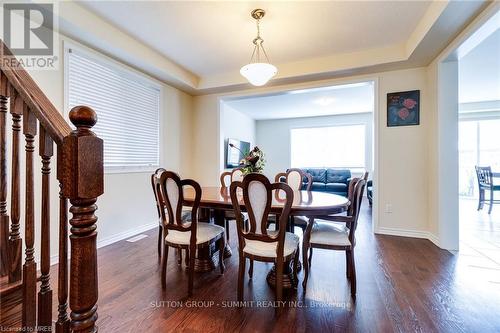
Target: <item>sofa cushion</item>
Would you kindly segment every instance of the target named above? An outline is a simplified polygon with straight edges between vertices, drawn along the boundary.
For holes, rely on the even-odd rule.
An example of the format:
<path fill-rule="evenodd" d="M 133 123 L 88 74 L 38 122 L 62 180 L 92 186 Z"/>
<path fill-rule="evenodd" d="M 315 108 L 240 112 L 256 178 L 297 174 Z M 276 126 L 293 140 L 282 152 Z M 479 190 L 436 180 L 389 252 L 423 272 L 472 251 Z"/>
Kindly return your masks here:
<path fill-rule="evenodd" d="M 314 191 L 325 191 L 325 183 L 323 182 L 313 182 L 312 185 L 311 190 Z"/>
<path fill-rule="evenodd" d="M 349 179 L 351 178 L 351 174 L 350 170 L 329 169 L 327 169 L 326 172 L 326 183 L 342 183 L 347 184 Z"/>
<path fill-rule="evenodd" d="M 342 183 L 327 183 L 325 186 L 325 190 L 328 192 L 347 193 L 348 189 L 346 184 Z"/>
<path fill-rule="evenodd" d="M 304 170 L 308 173 L 311 174 L 313 181 L 313 182 L 317 182 L 326 183 L 326 169 L 320 168 L 316 169 L 310 169 Z"/>

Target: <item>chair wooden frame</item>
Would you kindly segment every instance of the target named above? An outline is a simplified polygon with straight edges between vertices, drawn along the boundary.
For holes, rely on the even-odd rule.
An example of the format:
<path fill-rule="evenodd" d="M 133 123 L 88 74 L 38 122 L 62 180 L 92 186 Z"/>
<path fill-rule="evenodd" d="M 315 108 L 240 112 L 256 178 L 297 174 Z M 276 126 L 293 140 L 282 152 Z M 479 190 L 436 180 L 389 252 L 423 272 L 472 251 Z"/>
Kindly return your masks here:
<path fill-rule="evenodd" d="M 478 211 L 482 209 L 485 203 L 489 205 L 488 214 L 491 214 L 492 210 L 494 204 L 500 203 L 500 200 L 495 200 L 494 195 L 495 191 L 500 193 L 499 189 L 495 190 L 494 175 L 490 167 L 485 167 L 475 166 L 478 183 L 479 194 Z M 485 191 L 490 191 L 490 196 L 489 200 L 485 200 Z"/>
<path fill-rule="evenodd" d="M 235 168 L 230 171 L 226 171 L 221 173 L 220 178 L 220 183 L 222 187 L 229 187 L 225 180 L 229 175 L 232 183 L 233 181 L 233 177 L 235 172 L 241 172 L 242 169 L 238 167 L 239 168 Z"/>
<path fill-rule="evenodd" d="M 276 266 L 276 301 L 282 300 L 283 280 L 283 271 L 285 262 L 295 259 L 293 269 L 294 281 L 297 282 L 297 267 L 299 247 L 288 256 L 284 257 L 284 248 L 286 228 L 293 201 L 294 194 L 292 189 L 287 184 L 278 182 L 271 184 L 265 175 L 251 173 L 253 174 L 246 175 L 242 182 L 238 181 L 231 184 L 230 189 L 231 199 L 237 219 L 239 248 L 238 301 L 243 301 L 245 267 L 247 257 L 251 261 L 255 260 L 263 262 L 274 262 Z M 267 200 L 260 226 L 261 233 L 257 233 L 257 221 L 251 203 L 249 192 L 249 186 L 254 182 L 259 182 L 265 186 L 267 193 Z M 272 190 L 283 190 L 286 194 L 286 198 L 284 202 L 282 211 L 279 215 L 279 227 L 276 236 L 268 234 L 267 226 L 272 200 Z M 268 257 L 249 254 L 244 252 L 245 244 L 246 240 L 253 240 L 268 243 L 277 242 L 277 257 Z M 249 221 L 249 228 L 245 228 L 245 224 L 241 214 L 241 204 L 237 196 L 237 189 L 241 187 L 243 194 L 243 203 L 248 213 Z"/>
<path fill-rule="evenodd" d="M 306 191 L 310 191 L 313 183 L 312 176 L 308 173 L 304 172 L 302 169 L 296 168 L 290 168 L 285 172 L 277 173 L 275 177 L 275 181 L 276 183 L 281 182 L 282 178 L 285 178 L 285 183 L 289 184 L 288 183 L 288 178 L 291 172 L 298 172 L 301 176 L 301 185 L 303 185 L 303 181 L 305 177 L 307 180 Z M 301 188 L 299 189 L 294 189 L 297 190 L 301 190 Z"/>
<path fill-rule="evenodd" d="M 157 246 L 158 256 L 158 260 L 161 261 L 162 251 L 163 247 L 162 246 L 162 241 L 164 238 L 164 231 L 161 213 L 160 210 L 163 205 L 161 203 L 161 196 L 158 191 L 159 187 L 161 174 L 167 170 L 163 168 L 158 168 L 155 172 L 151 177 L 151 182 L 156 204 L 159 224 L 158 237 Z M 177 253 L 178 257 L 178 265 L 182 265 L 182 250 L 178 249 Z M 186 267 L 188 264 L 188 260 L 186 260 Z"/>
<path fill-rule="evenodd" d="M 304 277 L 303 284 L 304 294 L 306 291 L 306 287 L 312 260 L 312 249 L 315 248 L 346 251 L 346 273 L 347 277 L 350 281 L 351 289 L 351 296 L 355 298 L 356 292 L 356 276 L 354 254 L 354 250 L 356 242 L 355 236 L 355 232 L 362 202 L 364 189 L 366 184 L 365 179 L 358 179 L 354 186 L 354 198 L 352 204 L 351 202 L 352 209 L 349 216 L 335 215 L 321 217 L 322 220 L 345 223 L 349 231 L 348 237 L 351 245 L 331 245 L 310 243 L 311 235 L 314 222 L 314 218 L 310 218 L 303 239 L 303 255 Z"/>
<path fill-rule="evenodd" d="M 306 191 L 311 191 L 313 180 L 311 175 L 298 168 L 291 168 L 284 172 L 278 173 L 275 177 L 275 182 L 282 182 L 284 177 L 284 183 L 289 184 L 288 180 L 289 176 L 292 172 L 299 172 L 301 179 L 301 188 L 293 190 L 301 190 L 303 185 L 304 178 L 307 178 Z M 302 223 L 296 223 L 297 221 L 292 215 L 291 219 L 290 228 L 291 232 L 294 232 L 295 226 L 297 226 L 301 228 L 303 232 L 304 232 L 307 225 Z"/>
<path fill-rule="evenodd" d="M 167 170 L 163 168 L 158 168 L 151 176 L 151 183 L 155 199 L 157 209 L 158 219 L 159 224 L 157 248 L 158 253 L 158 257 L 160 260 L 162 253 L 162 239 L 164 239 L 163 234 L 163 227 L 162 216 L 160 211 L 161 207 L 161 203 L 160 202 L 161 198 L 158 192 L 160 181 L 161 174 Z"/>
<path fill-rule="evenodd" d="M 157 190 L 162 199 L 160 203 L 164 205 L 166 209 L 160 209 L 164 231 L 164 245 L 162 267 L 162 288 L 166 289 L 166 272 L 168 256 L 168 248 L 172 247 L 186 250 L 186 259 L 189 263 L 188 268 L 188 293 L 191 297 L 193 289 L 194 265 L 195 263 L 196 249 L 206 247 L 219 240 L 219 263 L 221 275 L 225 268 L 223 258 L 225 243 L 225 237 L 223 232 L 210 240 L 203 243 L 197 244 L 197 239 L 198 211 L 200 204 L 202 194 L 202 190 L 199 184 L 195 181 L 191 179 L 187 179 L 181 180 L 176 173 L 168 171 L 164 171 L 161 175 L 159 187 Z M 186 223 L 182 220 L 183 186 L 191 186 L 195 191 L 195 197 L 192 208 L 191 215 L 191 223 Z M 173 230 L 181 232 L 191 232 L 189 245 L 173 243 L 166 240 L 169 230 Z M 178 197 L 176 209 L 174 210 L 167 194 L 166 184 L 169 179 L 173 180 L 176 184 L 178 188 Z M 168 220 L 165 212 L 168 214 Z"/>
<path fill-rule="evenodd" d="M 230 171 L 226 171 L 220 174 L 220 183 L 222 188 L 230 187 L 226 183 L 226 177 L 230 177 L 231 182 L 233 182 L 233 177 L 235 172 L 241 172 L 242 168 L 235 168 Z M 224 224 L 226 231 L 226 236 L 228 243 L 230 239 L 229 224 L 230 220 L 236 220 L 236 217 L 234 211 L 224 211 Z"/>

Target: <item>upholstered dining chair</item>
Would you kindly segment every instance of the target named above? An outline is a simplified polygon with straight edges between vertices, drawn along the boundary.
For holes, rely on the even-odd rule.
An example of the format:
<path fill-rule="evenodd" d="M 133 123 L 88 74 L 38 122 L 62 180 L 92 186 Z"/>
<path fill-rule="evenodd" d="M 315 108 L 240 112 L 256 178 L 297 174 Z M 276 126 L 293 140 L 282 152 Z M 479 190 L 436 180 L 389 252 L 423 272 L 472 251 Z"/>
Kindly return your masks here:
<path fill-rule="evenodd" d="M 164 245 L 162 267 L 162 288 L 166 289 L 166 272 L 169 247 L 187 250 L 186 255 L 189 263 L 188 268 L 188 293 L 191 297 L 193 290 L 194 264 L 197 249 L 210 246 L 214 242 L 219 241 L 219 263 L 221 275 L 224 273 L 224 268 L 223 256 L 225 245 L 225 232 L 223 227 L 208 223 L 198 222 L 198 210 L 200 203 L 202 194 L 202 190 L 200 186 L 196 181 L 189 179 L 182 180 L 175 172 L 165 171 L 161 174 L 158 192 L 162 199 L 160 203 L 164 206 L 160 208 L 164 231 Z M 185 221 L 181 218 L 183 197 L 183 187 L 190 186 L 195 190 L 195 197 L 192 208 L 190 221 Z"/>
<path fill-rule="evenodd" d="M 230 183 L 234 181 L 241 181 L 243 178 L 243 172 L 241 168 L 235 168 L 230 171 L 226 171 L 222 173 L 221 172 L 220 179 L 221 186 L 225 187 L 229 187 Z M 227 181 L 228 179 L 229 177 L 229 182 Z"/>
<path fill-rule="evenodd" d="M 294 191 L 298 191 L 302 190 L 304 180 L 307 180 L 305 184 L 305 190 L 310 192 L 312 185 L 312 176 L 308 173 L 301 169 L 291 168 L 285 172 L 281 172 L 277 174 L 274 178 L 274 182 L 283 182 L 289 185 Z M 302 233 L 306 230 L 307 224 L 307 217 L 303 216 L 292 216 L 291 230 L 294 231 L 296 226 L 302 229 Z"/>
<path fill-rule="evenodd" d="M 347 212 L 346 214 L 342 213 L 342 215 L 352 216 L 355 200 L 355 188 L 357 184 L 361 179 L 365 181 L 366 183 L 367 179 L 364 177 L 367 177 L 365 173 L 365 175 L 363 178 L 355 177 L 350 180 L 348 188 L 348 199 L 350 203 L 348 207 Z"/>
<path fill-rule="evenodd" d="M 485 167 L 475 166 L 478 183 L 479 195 L 478 211 L 482 209 L 485 203 L 489 205 L 488 214 L 491 214 L 492 208 L 494 204 L 500 203 L 500 200 L 494 200 L 494 192 L 500 192 L 500 184 L 496 185 L 494 183 L 494 178 L 491 167 Z M 485 198 L 485 191 L 489 191 L 490 198 L 487 201 Z"/>
<path fill-rule="evenodd" d="M 158 237 L 158 245 L 157 243 L 158 256 L 160 259 L 162 251 L 163 227 L 163 224 L 160 210 L 162 206 L 159 200 L 161 200 L 158 192 L 159 188 L 161 174 L 167 170 L 163 168 L 158 168 L 151 176 L 151 183 L 153 191 L 156 204 L 158 219 L 159 224 Z"/>
<path fill-rule="evenodd" d="M 287 184 L 295 191 L 302 190 L 303 186 L 304 180 L 307 180 L 305 184 L 306 188 L 304 189 L 310 192 L 312 184 L 312 176 L 308 173 L 305 172 L 301 169 L 295 168 L 291 168 L 284 172 L 278 173 L 275 177 L 275 182 L 283 182 Z"/>
<path fill-rule="evenodd" d="M 270 183 L 267 177 L 261 174 L 252 173 L 244 177 L 243 181 L 233 182 L 230 187 L 231 200 L 236 214 L 239 246 L 238 301 L 242 301 L 244 292 L 244 280 L 246 259 L 275 263 L 276 271 L 276 300 L 280 301 L 282 297 L 284 265 L 294 258 L 293 272 L 294 276 L 294 283 L 297 283 L 297 268 L 299 244 L 299 237 L 292 233 L 286 232 L 286 225 L 292 206 L 294 194 L 292 189 L 286 183 Z M 268 230 L 268 219 L 272 203 L 273 191 L 282 190 L 286 195 L 282 202 L 283 207 L 279 214 L 279 230 Z M 245 227 L 241 212 L 240 204 L 243 204 L 248 213 L 249 228 Z M 242 193 L 237 194 L 240 188 Z"/>
<path fill-rule="evenodd" d="M 162 216 L 160 210 L 163 205 L 161 203 L 161 197 L 158 192 L 159 188 L 161 174 L 167 170 L 163 168 L 158 168 L 151 176 L 151 183 L 157 208 L 157 212 L 159 224 L 159 229 L 157 245 L 158 257 L 160 260 L 162 253 L 162 242 L 164 233 L 163 228 Z M 185 221 L 189 219 L 191 214 L 190 210 L 184 209 L 182 211 L 181 218 Z M 180 249 L 178 255 L 178 261 L 180 265 L 182 261 L 182 252 Z"/>
<path fill-rule="evenodd" d="M 241 168 L 235 168 L 232 170 L 221 173 L 220 177 L 220 181 L 221 187 L 229 187 L 232 182 L 237 181 L 241 181 L 244 175 Z M 227 241 L 229 241 L 230 234 L 229 229 L 230 220 L 231 221 L 236 219 L 234 211 L 224 211 L 224 218 L 226 233 Z M 246 217 L 245 213 L 242 214 Z"/>
<path fill-rule="evenodd" d="M 298 168 L 290 168 L 286 172 L 278 173 L 275 177 L 275 182 L 283 182 L 289 185 L 294 191 L 298 191 L 302 190 L 304 180 L 308 180 L 305 184 L 305 190 L 310 192 L 313 180 L 311 175 Z M 295 225 L 301 228 L 303 232 L 307 226 L 307 218 L 302 216 L 298 216 L 296 217 L 292 217 L 291 226 L 291 231 L 294 231 Z"/>
<path fill-rule="evenodd" d="M 356 242 L 355 235 L 364 189 L 367 182 L 363 179 L 359 179 L 356 183 L 353 191 L 354 195 L 350 215 L 346 216 L 338 215 L 333 215 L 316 220 L 311 218 L 305 232 L 303 239 L 303 258 L 304 274 L 303 287 L 305 293 L 310 268 L 311 270 L 312 250 L 314 248 L 346 251 L 346 275 L 350 281 L 351 291 L 351 296 L 355 298 L 356 292 L 356 275 L 354 255 L 354 250 Z M 308 251 L 311 251 L 309 257 L 308 256 Z"/>
<path fill-rule="evenodd" d="M 367 181 L 369 176 L 369 172 L 367 171 L 365 171 L 362 178 L 366 181 Z"/>

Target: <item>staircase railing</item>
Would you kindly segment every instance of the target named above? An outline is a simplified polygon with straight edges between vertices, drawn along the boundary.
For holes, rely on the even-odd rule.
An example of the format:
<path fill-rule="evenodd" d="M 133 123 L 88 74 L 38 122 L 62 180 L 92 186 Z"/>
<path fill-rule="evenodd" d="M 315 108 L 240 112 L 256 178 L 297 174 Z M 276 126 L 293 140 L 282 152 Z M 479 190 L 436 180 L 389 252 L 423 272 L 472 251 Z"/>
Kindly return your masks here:
<path fill-rule="evenodd" d="M 57 283 L 58 314 L 55 326 L 56 332 L 96 332 L 98 289 L 97 274 L 96 221 L 95 211 L 97 198 L 103 193 L 103 141 L 91 131 L 97 120 L 95 112 L 89 107 L 79 106 L 72 109 L 69 115 L 70 121 L 77 128 L 73 130 L 61 114 L 48 99 L 26 71 L 21 68 L 6 45 L 0 40 L 1 65 L 0 70 L 0 247 L 0 276 L 8 276 L 9 283 L 22 282 L 22 327 L 27 331 L 33 331 L 38 327 L 45 331 L 52 326 L 52 292 L 50 281 L 50 201 L 51 165 L 55 143 L 57 155 L 57 177 L 59 184 L 59 259 Z M 35 142 L 37 135 L 42 179 L 40 216 L 35 216 L 35 193 L 34 180 Z M 25 140 L 25 183 L 24 218 L 21 217 L 21 191 L 20 187 L 21 171 L 21 129 Z M 37 264 L 35 260 L 35 231 L 40 232 L 40 285 L 37 293 Z M 8 112 L 12 120 L 12 136 L 9 149 L 7 142 L 7 128 Z M 71 205 L 69 209 L 71 213 L 69 242 L 70 252 L 70 265 L 68 269 L 68 199 Z M 24 222 L 25 255 L 23 260 L 20 228 Z M 9 158 L 11 167 L 8 175 L 7 168 Z M 70 313 L 68 318 L 68 288 Z"/>

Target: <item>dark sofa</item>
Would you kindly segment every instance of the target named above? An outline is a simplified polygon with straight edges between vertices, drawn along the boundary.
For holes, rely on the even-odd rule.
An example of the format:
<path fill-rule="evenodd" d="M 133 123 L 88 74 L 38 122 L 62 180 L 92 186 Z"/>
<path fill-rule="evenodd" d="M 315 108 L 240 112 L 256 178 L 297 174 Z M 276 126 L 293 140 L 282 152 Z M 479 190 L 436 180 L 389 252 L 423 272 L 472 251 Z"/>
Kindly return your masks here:
<path fill-rule="evenodd" d="M 322 168 L 309 168 L 305 169 L 301 169 L 305 172 L 311 174 L 313 181 L 311 190 L 331 193 L 346 196 L 347 198 L 348 190 L 348 185 L 351 178 L 351 174 L 350 170 L 344 169 Z M 305 190 L 305 183 L 304 188 Z"/>

